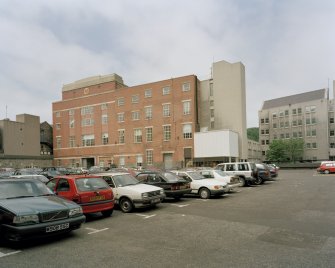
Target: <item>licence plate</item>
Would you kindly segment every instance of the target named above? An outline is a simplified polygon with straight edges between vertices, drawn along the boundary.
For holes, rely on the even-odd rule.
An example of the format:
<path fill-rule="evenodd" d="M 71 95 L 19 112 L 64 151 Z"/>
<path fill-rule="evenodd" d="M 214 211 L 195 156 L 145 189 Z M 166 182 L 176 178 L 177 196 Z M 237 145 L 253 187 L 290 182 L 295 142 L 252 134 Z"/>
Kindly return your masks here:
<path fill-rule="evenodd" d="M 66 223 L 62 224 L 56 225 L 46 227 L 46 231 L 47 233 L 52 232 L 58 231 L 61 230 L 68 229 L 70 225 L 68 224 L 70 223 Z"/>
<path fill-rule="evenodd" d="M 102 196 L 95 196 L 90 198 L 90 201 L 96 201 L 105 200 L 105 196 L 101 195 Z"/>
<path fill-rule="evenodd" d="M 151 203 L 159 203 L 160 201 L 160 199 L 158 198 L 151 200 Z"/>

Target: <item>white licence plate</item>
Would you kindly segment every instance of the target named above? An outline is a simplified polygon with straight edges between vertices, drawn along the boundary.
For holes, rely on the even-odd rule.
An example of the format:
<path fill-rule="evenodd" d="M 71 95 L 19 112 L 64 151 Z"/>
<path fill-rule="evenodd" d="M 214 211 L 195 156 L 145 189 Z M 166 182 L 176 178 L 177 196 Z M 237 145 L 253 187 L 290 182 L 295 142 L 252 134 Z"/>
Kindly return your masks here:
<path fill-rule="evenodd" d="M 160 201 L 160 199 L 158 198 L 151 200 L 151 203 L 159 203 Z"/>
<path fill-rule="evenodd" d="M 53 232 L 65 229 L 68 229 L 70 225 L 68 224 L 70 223 L 66 223 L 62 224 L 56 225 L 46 227 L 46 231 L 47 233 L 49 232 Z"/>

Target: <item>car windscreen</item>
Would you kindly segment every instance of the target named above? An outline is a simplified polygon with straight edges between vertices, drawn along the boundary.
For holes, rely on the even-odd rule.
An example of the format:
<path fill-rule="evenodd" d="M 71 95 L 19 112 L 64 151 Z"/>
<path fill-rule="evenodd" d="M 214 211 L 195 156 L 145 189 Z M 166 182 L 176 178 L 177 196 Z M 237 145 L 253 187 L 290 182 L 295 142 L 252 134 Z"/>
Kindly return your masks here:
<path fill-rule="evenodd" d="M 184 181 L 183 179 L 176 175 L 170 172 L 166 172 L 162 173 L 162 174 L 167 181 L 170 182 L 177 182 Z"/>
<path fill-rule="evenodd" d="M 79 191 L 84 192 L 94 191 L 99 190 L 106 189 L 110 189 L 109 185 L 107 183 L 104 179 L 100 178 L 84 177 L 86 178 L 77 178 L 75 181 L 76 186 Z"/>
<path fill-rule="evenodd" d="M 0 199 L 22 198 L 25 197 L 33 197 L 47 195 L 53 195 L 53 192 L 43 183 L 37 180 L 23 180 L 19 179 L 21 180 L 11 181 L 0 181 Z"/>
<path fill-rule="evenodd" d="M 120 187 L 132 185 L 138 184 L 140 182 L 137 179 L 132 176 L 128 174 L 124 174 L 120 175 L 117 175 L 113 176 L 113 179 L 116 187 Z"/>
<path fill-rule="evenodd" d="M 221 170 L 217 170 L 213 171 L 215 172 L 221 176 L 227 176 L 227 173 Z"/>
<path fill-rule="evenodd" d="M 189 176 L 190 175 L 192 179 L 197 180 L 206 179 L 205 177 L 198 172 L 196 171 L 191 171 L 193 172 L 188 172 Z"/>

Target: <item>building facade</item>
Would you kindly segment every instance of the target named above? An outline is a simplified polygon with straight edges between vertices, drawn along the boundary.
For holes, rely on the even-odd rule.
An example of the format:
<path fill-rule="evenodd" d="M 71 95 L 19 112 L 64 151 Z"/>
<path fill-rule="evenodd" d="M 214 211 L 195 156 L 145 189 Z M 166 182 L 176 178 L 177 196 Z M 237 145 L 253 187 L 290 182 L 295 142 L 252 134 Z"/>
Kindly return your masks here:
<path fill-rule="evenodd" d="M 65 166 L 82 166 L 89 167 L 94 165 L 105 166 L 115 165 L 119 166 L 146 167 L 153 166 L 163 168 L 178 168 L 193 165 L 197 160 L 194 155 L 194 134 L 202 129 L 206 131 L 228 129 L 238 133 L 237 157 L 234 153 L 234 159 L 246 160 L 248 151 L 246 133 L 245 90 L 244 67 L 241 63 L 231 64 L 224 61 L 213 64 L 213 74 L 210 80 L 201 81 L 194 75 L 179 77 L 131 87 L 124 84 L 122 77 L 116 74 L 87 78 L 62 86 L 62 100 L 53 103 L 54 154 L 55 164 Z M 216 162 L 232 158 L 229 154 L 216 157 Z M 235 117 L 231 118 L 233 112 Z"/>
<path fill-rule="evenodd" d="M 259 133 L 262 156 L 262 160 L 266 160 L 266 153 L 272 141 L 278 139 L 282 139 L 299 138 L 304 140 L 304 152 L 301 160 L 314 161 L 326 160 L 330 158 L 329 144 L 335 144 L 334 137 L 334 124 L 329 122 L 334 122 L 333 106 L 329 100 L 328 88 L 303 93 L 270 100 L 264 101 L 262 108 L 259 112 Z"/>
<path fill-rule="evenodd" d="M 16 121 L 12 121 L 8 119 L 0 120 L 0 167 L 4 167 L 21 168 L 35 166 L 50 166 L 52 163 L 52 158 L 49 156 L 41 156 L 40 131 L 40 120 L 39 116 L 24 114 L 16 115 Z"/>

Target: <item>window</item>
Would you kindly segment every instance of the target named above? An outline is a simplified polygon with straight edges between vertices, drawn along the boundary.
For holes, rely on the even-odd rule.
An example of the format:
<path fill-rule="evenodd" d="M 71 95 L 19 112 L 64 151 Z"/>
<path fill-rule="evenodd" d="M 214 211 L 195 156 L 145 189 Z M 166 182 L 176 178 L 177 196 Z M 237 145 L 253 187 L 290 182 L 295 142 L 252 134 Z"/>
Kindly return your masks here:
<path fill-rule="evenodd" d="M 60 117 L 60 112 L 59 111 L 55 113 L 56 118 L 57 117 Z"/>
<path fill-rule="evenodd" d="M 292 114 L 295 115 L 297 114 L 297 110 L 296 109 L 292 109 Z"/>
<path fill-rule="evenodd" d="M 312 148 L 315 149 L 317 148 L 317 143 L 315 142 L 312 143 Z"/>
<path fill-rule="evenodd" d="M 311 119 L 310 118 L 306 118 L 306 123 L 307 125 L 311 124 Z"/>
<path fill-rule="evenodd" d="M 277 128 L 277 123 L 273 123 L 273 128 Z"/>
<path fill-rule="evenodd" d="M 171 139 L 171 125 L 164 125 L 163 128 L 163 140 L 166 141 L 172 140 Z"/>
<path fill-rule="evenodd" d="M 148 165 L 152 165 L 153 163 L 153 150 L 146 150 L 146 164 Z"/>
<path fill-rule="evenodd" d="M 269 140 L 266 140 L 266 144 L 269 145 Z"/>
<path fill-rule="evenodd" d="M 171 91 L 170 86 L 165 86 L 164 88 L 163 86 L 162 93 L 163 95 L 167 95 L 170 94 L 170 89 Z"/>
<path fill-rule="evenodd" d="M 285 123 L 285 128 L 288 128 L 289 126 L 289 122 L 287 120 Z"/>
<path fill-rule="evenodd" d="M 139 95 L 138 94 L 136 95 L 132 95 L 132 103 L 138 103 L 139 101 Z"/>
<path fill-rule="evenodd" d="M 95 141 L 94 136 L 93 134 L 89 135 L 82 135 L 82 146 L 86 147 L 87 146 L 93 146 L 95 145 Z"/>
<path fill-rule="evenodd" d="M 76 147 L 76 145 L 75 136 L 69 136 L 69 147 L 74 148 L 72 147 Z"/>
<path fill-rule="evenodd" d="M 311 118 L 311 124 L 316 124 L 316 118 Z"/>
<path fill-rule="evenodd" d="M 273 119 L 277 118 L 277 114 L 275 113 L 273 113 L 272 116 Z"/>
<path fill-rule="evenodd" d="M 117 116 L 117 121 L 120 122 L 124 122 L 124 113 L 118 113 Z"/>
<path fill-rule="evenodd" d="M 94 120 L 90 118 L 84 118 L 86 119 L 82 119 L 82 125 L 81 123 L 82 127 L 89 126 L 93 126 L 94 124 Z"/>
<path fill-rule="evenodd" d="M 119 106 L 123 106 L 125 103 L 125 101 L 124 97 L 120 97 L 122 98 L 118 98 L 117 101 L 117 105 Z"/>
<path fill-rule="evenodd" d="M 261 131 L 261 134 L 265 134 L 265 130 L 263 128 Z"/>
<path fill-rule="evenodd" d="M 312 129 L 311 134 L 311 136 L 315 137 L 316 135 L 316 129 Z"/>
<path fill-rule="evenodd" d="M 264 145 L 265 145 L 265 140 L 261 140 L 261 144 Z"/>
<path fill-rule="evenodd" d="M 189 82 L 187 83 L 183 83 L 182 86 L 182 90 L 183 92 L 188 91 L 190 91 L 190 83 Z"/>
<path fill-rule="evenodd" d="M 296 127 L 297 126 L 297 122 L 298 121 L 294 120 L 292 122 L 292 127 Z"/>
<path fill-rule="evenodd" d="M 265 123 L 268 124 L 269 122 L 269 118 L 265 118 Z"/>
<path fill-rule="evenodd" d="M 120 129 L 119 131 L 118 129 L 118 143 L 120 144 L 124 144 L 125 142 L 125 131 L 124 129 Z"/>
<path fill-rule="evenodd" d="M 120 167 L 124 167 L 125 165 L 125 157 L 124 156 L 120 156 L 119 161 L 119 165 Z"/>
<path fill-rule="evenodd" d="M 93 114 L 94 108 L 93 106 L 84 106 L 86 107 L 82 107 L 81 110 L 81 115 L 84 115 Z"/>
<path fill-rule="evenodd" d="M 147 127 L 146 130 L 146 141 L 148 142 L 152 142 L 153 140 L 153 128 L 151 127 Z"/>
<path fill-rule="evenodd" d="M 329 135 L 330 136 L 335 136 L 335 131 L 334 130 L 330 130 Z"/>
<path fill-rule="evenodd" d="M 60 123 L 56 123 L 56 130 L 60 130 L 61 128 L 61 124 Z"/>
<path fill-rule="evenodd" d="M 140 129 L 134 129 L 134 143 L 141 143 L 142 141 L 142 130 Z"/>
<path fill-rule="evenodd" d="M 306 143 L 306 148 L 309 149 L 311 148 L 311 144 L 310 143 Z"/>
<path fill-rule="evenodd" d="M 73 116 L 74 114 L 74 109 L 70 109 L 72 110 L 69 110 L 69 116 Z"/>
<path fill-rule="evenodd" d="M 140 119 L 140 115 L 139 111 L 132 111 L 132 120 L 139 120 Z"/>
<path fill-rule="evenodd" d="M 263 118 L 260 120 L 261 124 L 263 124 L 265 122 Z"/>
<path fill-rule="evenodd" d="M 297 132 L 293 132 L 292 134 L 293 138 L 297 138 L 298 137 L 298 133 Z"/>
<path fill-rule="evenodd" d="M 214 105 L 214 100 L 210 100 L 210 107 L 213 107 Z"/>
<path fill-rule="evenodd" d="M 226 171 L 235 171 L 236 170 L 235 165 L 236 164 L 227 164 L 226 167 Z"/>
<path fill-rule="evenodd" d="M 184 139 L 192 139 L 192 124 L 184 124 L 183 127 L 183 135 Z"/>
<path fill-rule="evenodd" d="M 209 91 L 211 98 L 213 95 L 213 83 L 211 83 L 210 82 L 209 87 L 210 93 Z"/>
<path fill-rule="evenodd" d="M 145 98 L 149 98 L 152 97 L 152 90 L 150 89 L 146 89 L 145 92 L 144 96 L 145 94 Z"/>
<path fill-rule="evenodd" d="M 265 134 L 269 134 L 269 129 L 266 129 L 265 132 Z"/>
<path fill-rule="evenodd" d="M 215 115 L 214 110 L 215 109 L 210 109 L 210 114 L 211 118 L 214 118 Z"/>
<path fill-rule="evenodd" d="M 282 132 L 280 135 L 281 140 L 282 139 L 286 138 L 285 137 L 285 136 Z"/>
<path fill-rule="evenodd" d="M 72 118 L 70 118 L 69 123 L 69 128 L 74 128 L 75 122 L 76 121 Z"/>
<path fill-rule="evenodd" d="M 330 148 L 335 148 L 335 143 L 330 143 Z"/>
<path fill-rule="evenodd" d="M 211 121 L 210 125 L 211 129 L 214 129 L 215 128 L 215 124 L 214 121 Z"/>
<path fill-rule="evenodd" d="M 56 138 L 56 148 L 59 149 L 61 148 L 61 138 L 62 137 L 58 136 Z"/>
<path fill-rule="evenodd" d="M 144 108 L 145 114 L 145 119 L 152 119 L 152 106 L 148 106 Z"/>
<path fill-rule="evenodd" d="M 285 116 L 288 116 L 289 114 L 289 110 L 285 110 Z"/>
<path fill-rule="evenodd" d="M 284 112 L 282 111 L 279 112 L 279 117 L 283 117 L 284 116 Z"/>
<path fill-rule="evenodd" d="M 102 144 L 104 145 L 108 144 L 108 133 L 103 133 L 102 136 Z"/>
<path fill-rule="evenodd" d="M 284 126 L 284 122 L 280 122 L 280 128 L 283 128 Z"/>
<path fill-rule="evenodd" d="M 298 114 L 301 114 L 302 112 L 302 108 L 298 108 Z"/>
<path fill-rule="evenodd" d="M 102 118 L 102 124 L 108 124 L 108 115 L 107 114 L 103 114 L 101 120 Z"/>
<path fill-rule="evenodd" d="M 163 104 L 163 117 L 169 117 L 170 115 L 170 104 L 169 103 L 167 104 Z"/>
<path fill-rule="evenodd" d="M 334 117 L 330 117 L 332 118 L 329 118 L 329 123 L 334 123 Z"/>
<path fill-rule="evenodd" d="M 299 119 L 298 122 L 298 126 L 302 126 L 302 119 Z"/>
<path fill-rule="evenodd" d="M 298 133 L 298 137 L 301 138 L 302 138 L 302 132 L 300 130 Z"/>
<path fill-rule="evenodd" d="M 191 112 L 191 101 L 183 101 L 183 114 L 186 115 L 190 114 Z"/>
<path fill-rule="evenodd" d="M 107 108 L 107 103 L 103 103 L 102 105 L 101 103 L 101 110 L 106 110 Z"/>
<path fill-rule="evenodd" d="M 286 133 L 286 138 L 289 139 L 290 137 L 290 133 Z"/>
<path fill-rule="evenodd" d="M 275 133 L 273 136 L 274 141 L 275 140 L 277 139 L 277 135 Z"/>

